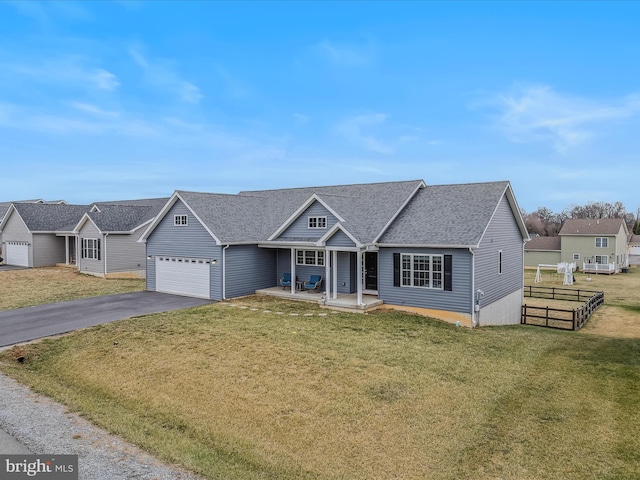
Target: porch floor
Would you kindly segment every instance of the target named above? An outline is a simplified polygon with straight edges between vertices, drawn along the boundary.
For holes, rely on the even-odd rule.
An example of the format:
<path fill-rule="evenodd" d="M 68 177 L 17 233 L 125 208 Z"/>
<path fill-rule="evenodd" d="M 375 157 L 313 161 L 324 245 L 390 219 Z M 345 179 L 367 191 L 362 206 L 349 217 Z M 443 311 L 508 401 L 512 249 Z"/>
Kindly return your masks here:
<path fill-rule="evenodd" d="M 317 303 L 324 307 L 338 310 L 358 312 L 363 312 L 372 310 L 383 304 L 383 300 L 378 299 L 375 295 L 362 295 L 362 301 L 363 305 L 357 305 L 357 294 L 338 294 L 338 298 L 334 299 L 327 298 L 323 303 L 325 296 L 325 292 L 321 291 L 317 293 L 313 293 L 301 291 L 294 294 L 291 293 L 290 289 L 284 289 L 281 287 L 277 286 L 264 289 L 257 290 L 255 294 L 273 296 L 296 301 L 304 301 Z"/>

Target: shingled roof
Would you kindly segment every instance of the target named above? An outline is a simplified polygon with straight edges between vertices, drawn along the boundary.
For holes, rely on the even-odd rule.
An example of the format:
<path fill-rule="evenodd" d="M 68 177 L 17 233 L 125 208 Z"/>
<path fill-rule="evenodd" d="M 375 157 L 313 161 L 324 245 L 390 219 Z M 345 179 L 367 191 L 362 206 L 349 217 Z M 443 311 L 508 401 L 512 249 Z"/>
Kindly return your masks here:
<path fill-rule="evenodd" d="M 89 209 L 89 205 L 77 205 L 42 203 L 12 203 L 13 206 L 24 222 L 28 229 L 32 232 L 72 231 L 74 227 L 80 219 Z"/>
<path fill-rule="evenodd" d="M 362 243 L 371 243 L 415 191 L 424 184 L 421 179 L 411 181 L 348 185 L 253 191 L 243 191 L 236 195 L 191 192 L 181 191 L 176 192 L 194 211 L 209 230 L 223 243 L 251 242 L 266 241 L 280 227 L 291 218 L 303 204 L 314 196 L 326 204 L 343 219 L 342 225 Z"/>
<path fill-rule="evenodd" d="M 99 210 L 88 212 L 87 215 L 102 233 L 111 232 L 130 232 L 151 221 L 161 210 L 169 198 L 156 198 L 150 199 L 129 200 L 110 202 L 100 202 L 93 204 Z"/>
<path fill-rule="evenodd" d="M 429 186 L 419 192 L 378 241 L 382 244 L 396 245 L 473 246 L 478 245 L 486 228 L 509 185 L 507 181 L 494 182 Z"/>
<path fill-rule="evenodd" d="M 600 219 L 566 219 L 558 235 L 617 235 L 625 221 L 621 218 L 607 219 L 604 218 Z"/>
<path fill-rule="evenodd" d="M 525 250 L 548 251 L 561 251 L 561 238 L 558 236 L 540 236 L 532 239 L 525 244 Z"/>

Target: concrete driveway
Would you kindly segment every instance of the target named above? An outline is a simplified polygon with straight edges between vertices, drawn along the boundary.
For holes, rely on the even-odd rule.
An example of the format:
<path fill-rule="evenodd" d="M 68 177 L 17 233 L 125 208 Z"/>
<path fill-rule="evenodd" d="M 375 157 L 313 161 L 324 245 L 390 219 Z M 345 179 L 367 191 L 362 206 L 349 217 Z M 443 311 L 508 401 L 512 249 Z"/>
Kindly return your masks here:
<path fill-rule="evenodd" d="M 27 269 L 27 267 L 19 266 L 12 265 L 0 264 L 0 271 L 5 270 L 22 270 Z"/>
<path fill-rule="evenodd" d="M 210 300 L 187 297 L 155 292 L 144 291 L 74 300 L 4 311 L 0 311 L 0 347 L 11 345 L 92 326 L 141 315 L 181 309 L 208 304 Z"/>

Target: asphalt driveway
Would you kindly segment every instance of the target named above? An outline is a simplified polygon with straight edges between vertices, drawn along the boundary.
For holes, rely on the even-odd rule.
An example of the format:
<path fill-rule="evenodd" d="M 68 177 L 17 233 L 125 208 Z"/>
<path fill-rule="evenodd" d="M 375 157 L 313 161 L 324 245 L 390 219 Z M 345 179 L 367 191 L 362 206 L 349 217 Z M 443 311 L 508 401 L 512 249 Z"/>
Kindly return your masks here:
<path fill-rule="evenodd" d="M 181 309 L 208 304 L 210 300 L 200 299 L 155 292 L 144 291 L 81 299 L 4 311 L 0 311 L 0 347 L 11 345 L 92 326 L 141 315 Z"/>

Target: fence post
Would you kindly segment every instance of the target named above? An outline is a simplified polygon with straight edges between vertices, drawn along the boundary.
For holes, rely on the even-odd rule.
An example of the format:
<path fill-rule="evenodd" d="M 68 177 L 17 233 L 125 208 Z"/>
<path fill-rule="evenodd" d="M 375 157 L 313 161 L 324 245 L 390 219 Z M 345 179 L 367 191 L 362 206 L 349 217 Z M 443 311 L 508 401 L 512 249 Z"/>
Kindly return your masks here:
<path fill-rule="evenodd" d="M 550 307 L 546 306 L 546 313 L 545 315 L 546 327 L 548 327 L 549 317 L 549 308 Z"/>
<path fill-rule="evenodd" d="M 572 312 L 572 319 L 573 329 L 575 332 L 576 328 L 576 317 L 577 317 L 576 313 L 576 309 L 575 308 Z"/>

